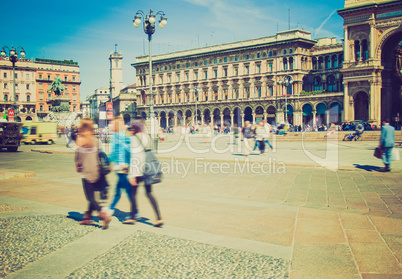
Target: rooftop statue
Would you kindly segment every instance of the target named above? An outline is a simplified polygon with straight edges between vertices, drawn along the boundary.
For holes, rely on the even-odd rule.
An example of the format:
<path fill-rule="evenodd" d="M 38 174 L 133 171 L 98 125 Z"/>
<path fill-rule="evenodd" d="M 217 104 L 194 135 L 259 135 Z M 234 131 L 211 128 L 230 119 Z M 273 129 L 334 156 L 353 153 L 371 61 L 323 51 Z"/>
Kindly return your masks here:
<path fill-rule="evenodd" d="M 61 96 L 63 94 L 64 90 L 64 88 L 62 84 L 62 80 L 58 77 L 56 76 L 53 81 L 50 88 L 47 92 L 52 91 L 57 95 L 55 96 Z"/>

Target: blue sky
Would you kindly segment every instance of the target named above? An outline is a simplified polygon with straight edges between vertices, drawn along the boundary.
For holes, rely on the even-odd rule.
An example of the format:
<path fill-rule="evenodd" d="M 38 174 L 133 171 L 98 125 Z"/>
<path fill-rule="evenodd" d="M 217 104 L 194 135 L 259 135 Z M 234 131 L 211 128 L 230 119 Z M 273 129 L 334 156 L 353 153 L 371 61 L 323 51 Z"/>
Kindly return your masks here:
<path fill-rule="evenodd" d="M 344 0 L 313 0 L 307 1 L 285 0 L 162 0 L 99 0 L 95 1 L 89 0 L 50 1 L 46 0 L 23 0 L 16 2 L 6 1 L 2 4 L 3 10 L 0 22 L 2 27 L 1 46 L 23 46 L 28 58 L 43 58 L 59 60 L 72 59 L 80 64 L 81 91 L 81 101 L 97 88 L 109 86 L 109 56 L 117 44 L 117 50 L 123 54 L 123 82 L 127 85 L 135 83 L 135 70 L 131 65 L 139 55 L 148 54 L 148 40 L 141 26 L 135 29 L 131 23 L 138 9 L 148 13 L 151 8 L 154 12 L 164 11 L 168 19 L 168 23 L 164 29 L 157 28 L 152 40 L 152 53 L 157 54 L 171 52 L 274 35 L 279 31 L 288 30 L 288 12 L 290 8 L 290 29 L 298 28 L 312 32 L 312 38 L 335 37 L 339 40 L 343 37 L 343 20 L 335 11 L 344 8 Z"/>

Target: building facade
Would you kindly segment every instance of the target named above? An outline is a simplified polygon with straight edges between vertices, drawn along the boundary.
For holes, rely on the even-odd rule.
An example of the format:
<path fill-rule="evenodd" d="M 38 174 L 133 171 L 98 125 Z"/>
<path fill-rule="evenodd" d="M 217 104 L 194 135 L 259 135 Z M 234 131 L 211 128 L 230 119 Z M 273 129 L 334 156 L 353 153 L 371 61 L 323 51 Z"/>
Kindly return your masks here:
<path fill-rule="evenodd" d="M 29 59 L 21 59 L 16 62 L 15 71 L 15 98 L 14 95 L 12 69 L 12 64 L 8 59 L 0 58 L 0 116 L 3 117 L 15 104 L 18 108 L 16 115 L 16 121 L 36 121 L 42 119 L 47 116 L 50 112 L 48 101 L 56 97 L 54 93 L 48 90 L 52 82 L 57 75 L 61 79 L 64 86 L 64 97 L 69 99 L 70 111 L 80 111 L 80 87 L 79 68 L 78 63 L 70 60 L 58 61 L 59 60 L 37 59 L 33 60 Z"/>
<path fill-rule="evenodd" d="M 337 42 L 331 38 L 312 40 L 309 32 L 301 30 L 292 30 L 280 32 L 273 36 L 173 53 L 153 56 L 153 89 L 151 93 L 148 83 L 148 56 L 140 56 L 132 66 L 136 68 L 137 75 L 138 113 L 144 117 L 148 117 L 151 97 L 160 126 L 183 125 L 189 122 L 213 123 L 220 125 L 242 124 L 247 120 L 254 122 L 264 118 L 271 122 L 288 121 L 295 125 L 316 125 L 356 121 L 363 121 L 378 125 L 384 119 L 389 118 L 393 124 L 399 123 L 402 112 L 402 0 L 346 0 L 344 8 L 337 13 L 344 18 L 344 43 Z"/>
<path fill-rule="evenodd" d="M 109 99 L 112 99 L 118 96 L 123 88 L 124 87 L 123 82 L 123 76 L 122 63 L 123 57 L 121 53 L 115 50 L 114 52 L 110 54 L 109 58 L 110 62 L 110 86 L 111 98 Z"/>
<path fill-rule="evenodd" d="M 97 122 L 99 121 L 99 110 L 100 106 L 110 100 L 110 89 L 106 87 L 101 87 L 103 88 L 96 89 L 94 93 L 87 97 L 87 101 L 89 102 L 89 117 Z"/>
<path fill-rule="evenodd" d="M 254 123 L 266 118 L 271 123 L 287 121 L 295 125 L 319 125 L 331 122 L 340 123 L 342 119 L 343 95 L 342 81 L 343 45 L 333 39 L 312 40 L 309 32 L 301 30 L 280 31 L 274 36 L 161 55 L 153 56 L 153 91 L 150 95 L 148 83 L 148 56 L 137 57 L 137 61 L 133 65 L 137 72 L 137 109 L 140 116 L 147 117 L 150 98 L 153 98 L 156 115 L 162 127 L 192 123 L 213 123 L 219 125 L 243 124 L 247 120 Z M 283 85 L 285 80 L 291 81 L 288 86 Z"/>

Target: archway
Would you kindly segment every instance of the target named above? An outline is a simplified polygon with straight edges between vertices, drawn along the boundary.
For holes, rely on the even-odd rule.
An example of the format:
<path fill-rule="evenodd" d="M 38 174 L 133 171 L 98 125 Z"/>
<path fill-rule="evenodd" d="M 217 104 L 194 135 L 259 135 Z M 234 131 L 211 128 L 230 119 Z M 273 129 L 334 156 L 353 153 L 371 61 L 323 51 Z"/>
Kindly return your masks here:
<path fill-rule="evenodd" d="M 183 117 L 183 112 L 180 110 L 178 110 L 176 116 L 177 114 L 177 125 L 181 126 L 185 124 L 183 120 L 184 120 Z"/>
<path fill-rule="evenodd" d="M 264 109 L 260 106 L 258 106 L 255 110 L 256 117 L 255 115 L 256 124 L 257 123 L 258 123 L 262 120 L 264 119 Z"/>
<path fill-rule="evenodd" d="M 386 118 L 390 120 L 392 124 L 398 124 L 399 119 L 402 115 L 402 28 L 394 31 L 395 33 L 385 40 L 381 50 L 381 62 L 384 69 L 382 73 L 381 109 L 381 117 L 383 121 Z"/>
<path fill-rule="evenodd" d="M 220 126 L 221 124 L 220 111 L 217 107 L 213 112 L 213 124 L 216 125 Z"/>
<path fill-rule="evenodd" d="M 369 117 L 369 99 L 367 93 L 361 91 L 354 95 L 354 115 L 355 115 L 354 119 L 357 120 L 368 121 Z"/>
<path fill-rule="evenodd" d="M 244 111 L 244 121 L 250 121 L 252 124 L 253 122 L 252 109 L 250 107 L 246 107 Z"/>
<path fill-rule="evenodd" d="M 316 116 L 317 120 L 316 124 L 317 126 L 321 126 L 323 124 L 327 124 L 326 116 L 327 114 L 327 106 L 323 103 L 319 103 L 316 107 L 316 112 L 317 110 Z"/>
<path fill-rule="evenodd" d="M 167 123 L 166 114 L 163 110 L 160 114 L 160 126 L 165 129 L 167 128 Z"/>
<path fill-rule="evenodd" d="M 241 109 L 238 107 L 236 107 L 233 112 L 234 116 L 233 118 L 234 124 L 237 124 L 239 128 L 240 127 L 242 126 L 241 112 Z"/>
<path fill-rule="evenodd" d="M 141 116 L 143 119 L 147 119 L 147 115 L 146 112 L 143 112 L 142 111 Z"/>
<path fill-rule="evenodd" d="M 223 111 L 224 126 L 229 126 L 230 128 L 231 124 L 230 108 L 229 110 L 229 108 L 225 108 Z"/>
<path fill-rule="evenodd" d="M 185 123 L 187 126 L 187 124 L 192 122 L 192 114 L 191 110 L 187 110 L 185 114 L 186 118 L 185 119 Z"/>
<path fill-rule="evenodd" d="M 312 127 L 313 125 L 313 112 L 312 114 L 313 109 L 311 105 L 309 104 L 305 104 L 303 107 L 303 124 L 304 126 L 308 125 Z"/>
<path fill-rule="evenodd" d="M 293 125 L 293 118 L 294 110 L 292 106 L 288 104 L 287 107 L 287 122 Z"/>
<path fill-rule="evenodd" d="M 211 123 L 210 111 L 209 109 L 205 109 L 203 113 L 204 117 L 204 119 L 205 123 L 203 124 L 207 124 L 207 126 L 210 122 Z"/>
<path fill-rule="evenodd" d="M 169 111 L 168 118 L 168 125 L 170 126 L 174 126 L 175 124 L 174 119 L 174 115 L 175 117 L 174 111 Z"/>
<path fill-rule="evenodd" d="M 267 112 L 267 122 L 272 125 L 274 125 L 276 122 L 276 108 L 272 105 L 268 107 Z"/>
<path fill-rule="evenodd" d="M 32 121 L 32 117 L 31 116 L 27 116 L 25 120 L 26 121 Z"/>
<path fill-rule="evenodd" d="M 342 109 L 340 104 L 336 102 L 331 104 L 330 109 L 329 121 L 330 123 L 341 124 L 342 121 L 341 116 Z"/>

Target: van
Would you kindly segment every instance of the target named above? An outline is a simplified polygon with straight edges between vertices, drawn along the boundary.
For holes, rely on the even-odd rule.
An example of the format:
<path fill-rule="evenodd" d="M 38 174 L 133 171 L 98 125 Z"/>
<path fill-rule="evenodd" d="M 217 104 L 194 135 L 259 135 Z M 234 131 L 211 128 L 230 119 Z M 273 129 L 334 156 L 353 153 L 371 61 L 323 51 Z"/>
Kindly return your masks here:
<path fill-rule="evenodd" d="M 30 144 L 43 143 L 52 144 L 56 142 L 57 138 L 57 122 L 25 122 L 22 127 L 22 131 L 23 137 L 22 142 L 25 144 Z"/>

